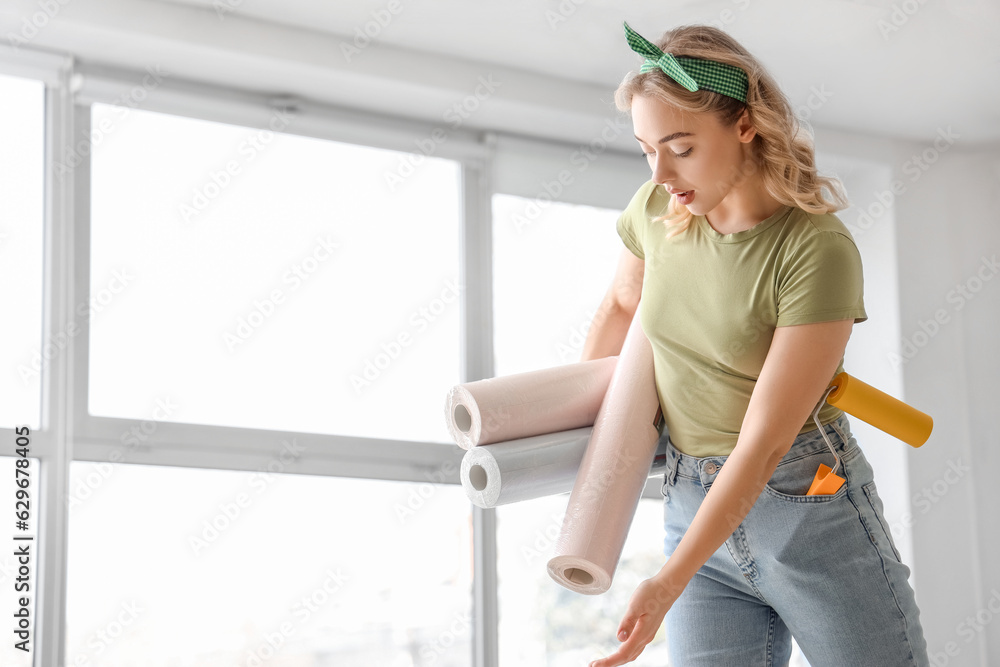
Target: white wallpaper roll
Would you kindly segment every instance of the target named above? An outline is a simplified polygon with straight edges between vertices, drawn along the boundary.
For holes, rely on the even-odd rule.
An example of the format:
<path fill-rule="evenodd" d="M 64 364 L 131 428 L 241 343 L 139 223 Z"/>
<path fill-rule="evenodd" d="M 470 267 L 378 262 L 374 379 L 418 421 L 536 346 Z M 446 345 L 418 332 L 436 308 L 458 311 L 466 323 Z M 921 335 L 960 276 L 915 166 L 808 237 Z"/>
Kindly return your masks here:
<path fill-rule="evenodd" d="M 547 567 L 550 576 L 559 584 L 578 593 L 601 594 L 610 587 L 640 496 L 650 470 L 659 437 L 657 423 L 660 417 L 659 402 L 654 380 L 652 348 L 641 327 L 638 309 L 629 329 L 606 395 L 594 424 L 592 433 L 569 498 L 560 534 Z"/>
<path fill-rule="evenodd" d="M 618 356 L 603 358 L 456 385 L 448 393 L 445 406 L 445 417 L 451 436 L 460 447 L 467 449 L 477 446 L 590 426 L 594 423 L 614 371 Z"/>
<path fill-rule="evenodd" d="M 461 463 L 460 478 L 467 497 L 477 506 L 487 508 L 571 491 L 593 429 L 589 427 L 540 435 L 522 439 L 473 447 L 466 452 Z M 665 458 L 666 440 L 662 439 L 649 472 L 649 477 L 665 472 Z"/>

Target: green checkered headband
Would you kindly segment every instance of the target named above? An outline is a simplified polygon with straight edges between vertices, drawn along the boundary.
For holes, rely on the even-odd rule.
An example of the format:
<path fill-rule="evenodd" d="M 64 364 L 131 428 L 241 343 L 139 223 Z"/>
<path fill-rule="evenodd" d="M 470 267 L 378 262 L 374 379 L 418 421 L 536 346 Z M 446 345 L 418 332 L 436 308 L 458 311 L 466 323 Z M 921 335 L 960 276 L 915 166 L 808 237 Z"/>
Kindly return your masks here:
<path fill-rule="evenodd" d="M 655 69 L 659 69 L 690 91 L 705 89 L 731 97 L 745 103 L 748 84 L 747 75 L 741 68 L 716 61 L 672 55 L 664 52 L 658 47 L 641 36 L 624 23 L 627 40 L 632 50 L 646 58 L 640 69 L 640 74 Z"/>

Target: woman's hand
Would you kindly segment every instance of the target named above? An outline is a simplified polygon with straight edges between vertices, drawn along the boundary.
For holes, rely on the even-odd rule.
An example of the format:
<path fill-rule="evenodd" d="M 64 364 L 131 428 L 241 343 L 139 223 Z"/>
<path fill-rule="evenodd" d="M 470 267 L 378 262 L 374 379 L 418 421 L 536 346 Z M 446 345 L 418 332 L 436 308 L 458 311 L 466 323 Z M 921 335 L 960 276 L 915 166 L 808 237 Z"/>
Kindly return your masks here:
<path fill-rule="evenodd" d="M 657 575 L 640 583 L 630 599 L 623 619 L 618 627 L 618 640 L 624 642 L 616 652 L 602 659 L 592 661 L 588 667 L 612 667 L 631 662 L 639 656 L 647 644 L 652 641 L 666 614 L 683 590 L 682 586 L 669 586 L 665 577 Z"/>

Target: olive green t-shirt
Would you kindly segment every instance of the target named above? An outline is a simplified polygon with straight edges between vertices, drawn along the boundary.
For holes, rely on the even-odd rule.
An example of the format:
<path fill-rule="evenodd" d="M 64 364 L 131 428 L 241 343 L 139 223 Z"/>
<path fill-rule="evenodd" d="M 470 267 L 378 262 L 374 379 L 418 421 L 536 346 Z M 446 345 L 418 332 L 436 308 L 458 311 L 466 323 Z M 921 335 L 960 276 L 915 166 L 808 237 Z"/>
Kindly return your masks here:
<path fill-rule="evenodd" d="M 775 327 L 854 318 L 855 323 L 867 320 L 863 302 L 863 274 L 860 254 L 846 226 L 833 214 L 812 214 L 788 205 L 748 230 L 720 235 L 703 216 L 694 216 L 687 230 L 667 240 L 665 223 L 653 219 L 666 213 L 670 193 L 650 180 L 641 187 L 617 220 L 617 230 L 626 246 L 645 262 L 640 307 L 641 324 L 653 348 L 657 392 L 672 443 L 680 452 L 697 457 L 727 455 L 734 450 L 749 401 L 769 348 Z M 824 425 L 842 415 L 841 409 L 825 403 L 818 416 Z M 816 428 L 810 416 L 800 430 L 800 434 Z M 842 358 L 834 375 L 844 370 Z"/>

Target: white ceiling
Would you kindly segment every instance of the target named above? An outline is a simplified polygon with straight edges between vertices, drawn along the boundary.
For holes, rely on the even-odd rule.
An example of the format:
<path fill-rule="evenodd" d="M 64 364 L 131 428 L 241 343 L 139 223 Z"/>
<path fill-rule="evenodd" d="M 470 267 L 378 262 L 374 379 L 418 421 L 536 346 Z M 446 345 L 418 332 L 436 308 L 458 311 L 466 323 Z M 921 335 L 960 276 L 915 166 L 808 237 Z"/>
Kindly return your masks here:
<path fill-rule="evenodd" d="M 349 2 L 319 2 L 315 0 L 161 0 L 168 3 L 202 7 L 224 20 L 228 13 L 325 33 L 345 42 L 380 12 L 391 20 L 378 29 L 372 48 L 383 45 L 499 65 L 594 84 L 612 91 L 625 73 L 640 61 L 627 47 L 622 28 L 623 19 L 651 40 L 670 27 L 695 22 L 719 24 L 761 59 L 797 106 L 807 103 L 811 91 L 825 90 L 829 98 L 810 115 L 814 125 L 928 142 L 949 125 L 961 144 L 972 145 L 1000 141 L 1000 2 L 993 0 L 680 0 L 665 3 L 601 0 L 353 0 Z"/>
<path fill-rule="evenodd" d="M 29 47 L 71 54 L 82 64 L 142 70 L 150 66 L 164 67 L 174 77 L 268 94 L 285 93 L 361 110 L 441 122 L 442 111 L 475 89 L 479 76 L 493 71 L 504 84 L 466 124 L 469 130 L 485 128 L 575 142 L 598 136 L 615 113 L 611 95 L 623 76 L 642 60 L 627 47 L 622 26 L 623 19 L 651 40 L 673 26 L 691 23 L 719 24 L 759 57 L 779 82 L 795 108 L 817 129 L 840 130 L 877 142 L 884 137 L 929 143 L 941 132 L 959 136 L 956 144 L 969 148 L 1000 149 L 1000 0 L 677 0 L 655 4 L 630 0 L 361 0 L 326 2 L 318 0 L 78 0 L 43 3 L 56 12 L 46 19 L 37 0 L 0 0 L 0 36 L 23 34 L 28 16 L 43 20 Z M 377 34 L 359 56 L 347 60 L 340 50 L 368 25 Z M 826 99 L 811 110 L 806 104 L 821 95 Z M 618 129 L 615 146 L 631 135 Z"/>

